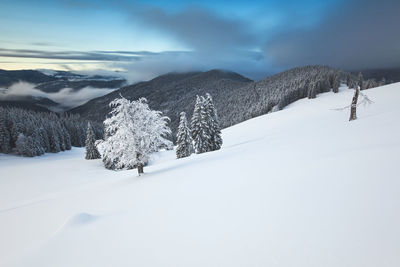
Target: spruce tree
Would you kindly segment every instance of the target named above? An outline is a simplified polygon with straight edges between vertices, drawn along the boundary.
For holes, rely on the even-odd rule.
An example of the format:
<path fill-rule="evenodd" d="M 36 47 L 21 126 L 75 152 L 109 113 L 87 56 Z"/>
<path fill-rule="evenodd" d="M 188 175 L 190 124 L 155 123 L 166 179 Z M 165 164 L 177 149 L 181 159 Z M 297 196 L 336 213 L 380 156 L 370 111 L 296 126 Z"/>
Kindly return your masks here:
<path fill-rule="evenodd" d="M 22 133 L 20 133 L 17 139 L 16 144 L 16 150 L 18 154 L 23 156 L 30 157 L 38 156 L 44 153 L 43 149 L 39 147 L 37 141 L 34 136 L 26 136 Z"/>
<path fill-rule="evenodd" d="M 11 142 L 10 138 L 10 134 L 7 128 L 7 114 L 5 109 L 1 108 L 0 109 L 0 152 L 4 153 L 8 153 L 11 151 L 11 147 L 10 142 Z"/>
<path fill-rule="evenodd" d="M 316 82 L 312 82 L 314 83 L 310 83 L 309 86 L 308 91 L 308 95 L 307 95 L 309 99 L 313 99 L 316 98 L 317 84 Z"/>
<path fill-rule="evenodd" d="M 58 133 L 58 132 L 55 125 L 54 126 L 54 122 L 50 122 L 49 125 L 48 133 L 50 146 L 50 152 L 55 153 L 56 153 L 61 151 L 59 138 Z"/>
<path fill-rule="evenodd" d="M 332 89 L 334 93 L 338 93 L 339 91 L 340 84 L 340 80 L 339 73 L 336 72 L 334 75 L 333 85 Z"/>
<path fill-rule="evenodd" d="M 350 89 L 351 87 L 351 77 L 349 73 L 347 73 L 346 78 L 346 84 Z"/>
<path fill-rule="evenodd" d="M 213 151 L 218 150 L 221 148 L 222 144 L 221 129 L 220 129 L 217 111 L 214 105 L 213 100 L 210 94 L 208 92 L 206 95 L 206 102 L 205 102 L 207 113 L 207 119 L 209 127 L 210 135 L 210 147 L 209 151 Z"/>
<path fill-rule="evenodd" d="M 358 76 L 358 82 L 359 90 L 364 90 L 365 88 L 365 86 L 363 76 L 361 72 L 360 72 Z"/>
<path fill-rule="evenodd" d="M 87 130 L 86 132 L 87 134 L 85 147 L 86 149 L 86 154 L 85 159 L 97 159 L 101 158 L 101 156 L 95 144 L 95 138 L 94 134 L 93 129 L 90 122 L 88 122 Z"/>
<path fill-rule="evenodd" d="M 193 140 L 195 149 L 197 154 L 203 153 L 209 151 L 210 145 L 210 133 L 209 126 L 207 122 L 207 112 L 205 104 L 205 98 L 197 96 L 194 110 L 191 123 L 192 135 Z"/>
<path fill-rule="evenodd" d="M 379 86 L 384 86 L 386 83 L 386 79 L 383 77 L 379 84 Z"/>
<path fill-rule="evenodd" d="M 193 142 L 190 128 L 189 128 L 185 112 L 181 112 L 180 115 L 180 121 L 177 133 L 177 143 L 176 154 L 177 158 L 182 158 L 190 156 L 194 151 L 193 144 Z"/>

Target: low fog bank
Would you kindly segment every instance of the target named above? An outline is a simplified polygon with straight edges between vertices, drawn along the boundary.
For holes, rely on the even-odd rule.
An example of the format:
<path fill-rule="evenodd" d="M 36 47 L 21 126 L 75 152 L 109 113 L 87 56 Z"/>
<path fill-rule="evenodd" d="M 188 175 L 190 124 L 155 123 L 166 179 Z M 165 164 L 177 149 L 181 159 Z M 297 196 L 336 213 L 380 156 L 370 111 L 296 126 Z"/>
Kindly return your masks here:
<path fill-rule="evenodd" d="M 98 97 L 105 95 L 117 89 L 118 88 L 96 88 L 89 86 L 83 88 L 79 90 L 74 90 L 71 88 L 64 88 L 57 92 L 53 93 L 47 93 L 35 88 L 37 85 L 21 81 L 16 83 L 15 83 L 7 88 L 0 88 L 0 100 L 14 100 L 23 99 L 26 97 L 34 97 L 47 98 L 59 104 L 56 110 L 63 110 L 76 107 L 83 104 L 92 99 Z"/>

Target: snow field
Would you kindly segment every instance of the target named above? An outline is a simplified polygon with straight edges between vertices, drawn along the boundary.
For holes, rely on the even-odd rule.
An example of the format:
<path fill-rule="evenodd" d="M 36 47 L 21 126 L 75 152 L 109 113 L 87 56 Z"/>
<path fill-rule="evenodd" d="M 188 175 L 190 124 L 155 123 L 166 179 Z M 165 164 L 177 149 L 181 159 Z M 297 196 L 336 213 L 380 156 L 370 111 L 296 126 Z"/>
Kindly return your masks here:
<path fill-rule="evenodd" d="M 325 93 L 312 100 L 304 99 L 296 102 L 281 111 L 258 117 L 223 130 L 224 143 L 221 150 L 175 160 L 175 151 L 165 151 L 153 156 L 150 166 L 144 167 L 145 175 L 138 177 L 136 171 L 110 171 L 103 168 L 100 160 L 88 161 L 84 159 L 84 150 L 75 148 L 71 151 L 31 158 L 0 155 L 0 266 L 252 266 L 399 266 L 400 262 L 400 181 L 399 177 L 400 125 L 400 83 L 363 91 L 376 103 L 366 107 L 358 107 L 358 120 L 348 123 L 349 111 L 336 111 L 332 109 L 348 106 L 354 92 L 341 87 L 339 94 Z"/>

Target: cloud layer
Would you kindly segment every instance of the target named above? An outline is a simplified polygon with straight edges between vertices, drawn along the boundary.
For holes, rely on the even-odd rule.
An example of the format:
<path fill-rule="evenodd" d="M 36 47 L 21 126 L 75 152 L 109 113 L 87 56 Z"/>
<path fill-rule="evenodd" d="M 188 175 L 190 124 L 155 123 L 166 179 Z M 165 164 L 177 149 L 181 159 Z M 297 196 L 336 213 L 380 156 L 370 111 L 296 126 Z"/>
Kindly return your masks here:
<path fill-rule="evenodd" d="M 64 2 L 63 9 L 68 8 L 75 12 L 85 10 L 96 13 L 113 12 L 124 20 L 124 26 L 138 40 L 146 37 L 148 32 L 157 36 L 152 42 L 157 39 L 160 44 L 152 47 L 161 47 L 166 38 L 179 44 L 176 51 L 137 51 L 96 49 L 96 43 L 91 51 L 68 50 L 60 51 L 52 50 L 53 40 L 32 43 L 34 49 L 0 49 L 0 57 L 15 58 L 26 58 L 42 62 L 46 59 L 56 67 L 70 70 L 87 69 L 121 70 L 126 73 L 125 77 L 131 82 L 146 80 L 167 72 L 180 71 L 206 70 L 215 68 L 232 70 L 256 80 L 285 69 L 302 65 L 321 64 L 348 69 L 356 69 L 400 66 L 400 1 L 392 0 L 306 0 L 302 1 L 288 0 L 272 0 L 252 2 L 253 8 L 251 12 L 246 9 L 249 5 L 240 0 L 227 3 L 221 0 L 201 2 L 196 5 L 196 1 L 190 1 L 190 5 L 175 0 L 167 4 L 157 1 L 141 1 L 119 0 L 113 1 L 76 0 Z M 98 28 L 106 28 L 105 23 L 99 22 Z M 84 69 L 84 63 L 91 67 Z M 217 7 L 212 8 L 214 2 Z M 67 61 L 60 64 L 60 60 Z M 120 40 L 125 40 L 123 35 Z"/>
<path fill-rule="evenodd" d="M 34 84 L 23 82 L 14 83 L 14 84 L 7 88 L 0 88 L 0 99 L 6 100 L 9 99 L 16 99 L 21 98 L 27 96 L 47 98 L 51 100 L 60 104 L 60 108 L 70 108 L 78 106 L 83 104 L 89 100 L 98 97 L 102 96 L 111 92 L 116 89 L 97 88 L 89 87 L 85 87 L 77 91 L 70 88 L 65 88 L 55 93 L 47 93 L 40 90 L 36 89 Z"/>
<path fill-rule="evenodd" d="M 357 69 L 387 67 L 395 67 L 400 65 L 400 1 L 388 0 L 357 0 L 347 2 L 331 11 L 323 21 L 314 28 L 308 30 L 282 31 L 270 40 L 265 47 L 265 55 L 271 59 L 271 63 L 284 67 L 289 67 L 312 64 L 325 64 L 348 69 Z"/>

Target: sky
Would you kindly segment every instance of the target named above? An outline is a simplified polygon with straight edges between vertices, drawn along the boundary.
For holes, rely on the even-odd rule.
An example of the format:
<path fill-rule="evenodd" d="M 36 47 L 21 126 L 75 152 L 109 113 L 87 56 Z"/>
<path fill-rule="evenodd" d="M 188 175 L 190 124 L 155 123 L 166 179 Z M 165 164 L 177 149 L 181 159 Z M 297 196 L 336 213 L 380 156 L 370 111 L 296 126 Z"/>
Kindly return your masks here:
<path fill-rule="evenodd" d="M 289 0 L 206 0 L 202 1 L 162 0 L 35 0 L 0 0 L 0 69 L 46 69 L 69 70 L 79 72 L 94 72 L 104 74 L 117 71 L 132 81 L 146 80 L 167 72 L 221 69 L 235 71 L 253 79 L 260 79 L 270 74 L 298 66 L 314 64 L 322 64 L 347 69 L 400 67 L 400 0 L 305 0 L 301 1 Z"/>

